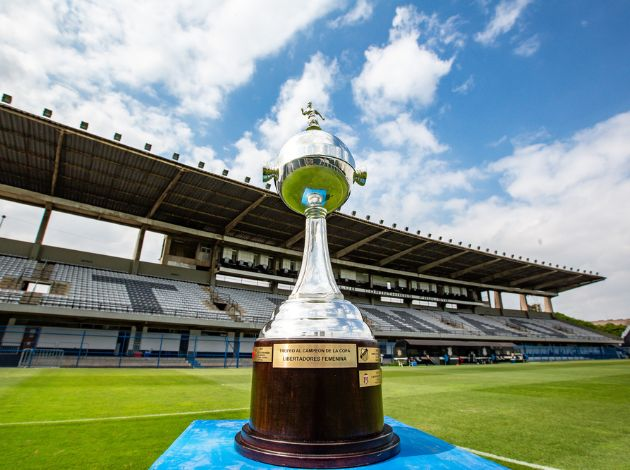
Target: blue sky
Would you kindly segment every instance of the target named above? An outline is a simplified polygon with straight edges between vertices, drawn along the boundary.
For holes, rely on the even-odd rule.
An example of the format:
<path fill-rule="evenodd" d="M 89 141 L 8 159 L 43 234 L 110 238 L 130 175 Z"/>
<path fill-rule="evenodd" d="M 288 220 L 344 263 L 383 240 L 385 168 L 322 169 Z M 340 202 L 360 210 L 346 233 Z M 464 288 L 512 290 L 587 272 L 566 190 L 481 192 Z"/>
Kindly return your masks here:
<path fill-rule="evenodd" d="M 630 196 L 630 4 L 626 1 L 490 0 L 394 2 L 363 0 L 270 1 L 258 4 L 236 0 L 225 2 L 121 2 L 1 2 L 0 12 L 0 92 L 14 95 L 14 106 L 39 114 L 44 106 L 54 110 L 53 119 L 72 126 L 88 120 L 91 132 L 108 137 L 120 131 L 126 144 L 139 147 L 150 141 L 154 153 L 168 157 L 176 151 L 192 166 L 203 160 L 209 172 L 228 168 L 235 179 L 250 177 L 258 185 L 261 166 L 274 158 L 283 142 L 305 125 L 298 108 L 311 99 L 326 118 L 324 128 L 340 136 L 351 149 L 359 166 L 368 170 L 368 186 L 356 189 L 344 209 L 455 240 L 551 263 L 602 272 L 608 281 L 559 296 L 555 308 L 583 318 L 628 317 Z M 45 242 L 128 257 L 133 248 L 134 230 L 55 214 Z M 38 210 L 0 201 L 0 212 L 8 216 L 0 235 L 33 239 Z M 159 254 L 160 236 L 146 242 L 143 258 L 154 262 Z"/>

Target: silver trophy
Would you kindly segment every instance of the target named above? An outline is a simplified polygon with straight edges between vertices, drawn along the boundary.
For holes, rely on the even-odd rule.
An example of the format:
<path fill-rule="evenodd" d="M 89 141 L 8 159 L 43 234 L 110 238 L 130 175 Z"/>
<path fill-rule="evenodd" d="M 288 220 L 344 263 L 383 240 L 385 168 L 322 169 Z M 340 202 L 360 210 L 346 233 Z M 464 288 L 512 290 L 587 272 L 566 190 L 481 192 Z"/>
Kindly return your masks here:
<path fill-rule="evenodd" d="M 355 170 L 355 161 L 342 140 L 320 129 L 318 118 L 324 118 L 309 104 L 302 112 L 308 119 L 307 129 L 291 138 L 280 151 L 276 168 L 263 168 L 263 181 L 274 179 L 281 198 L 290 209 L 306 216 L 305 242 L 302 266 L 295 286 L 288 300 L 278 307 L 254 344 L 250 420 L 235 437 L 236 450 L 246 457 L 275 465 L 314 468 L 334 468 L 366 465 L 390 458 L 399 452 L 399 439 L 384 421 L 382 404 L 380 354 L 379 346 L 357 307 L 345 300 L 335 281 L 328 252 L 326 222 L 327 214 L 339 208 L 348 199 L 353 181 L 364 186 L 367 173 Z"/>
<path fill-rule="evenodd" d="M 299 338 L 310 337 L 344 339 L 375 339 L 357 307 L 345 300 L 336 283 L 332 270 L 327 241 L 326 215 L 341 207 L 350 195 L 352 183 L 365 185 L 367 175 L 365 171 L 356 171 L 354 158 L 344 143 L 337 137 L 320 129 L 317 117 L 323 118 L 310 101 L 302 113 L 308 117 L 308 129 L 290 138 L 280 151 L 277 162 L 278 168 L 263 168 L 263 181 L 275 180 L 277 190 L 284 203 L 292 210 L 306 216 L 305 243 L 302 265 L 296 284 L 288 300 L 279 307 L 270 321 L 260 333 L 260 338 Z"/>

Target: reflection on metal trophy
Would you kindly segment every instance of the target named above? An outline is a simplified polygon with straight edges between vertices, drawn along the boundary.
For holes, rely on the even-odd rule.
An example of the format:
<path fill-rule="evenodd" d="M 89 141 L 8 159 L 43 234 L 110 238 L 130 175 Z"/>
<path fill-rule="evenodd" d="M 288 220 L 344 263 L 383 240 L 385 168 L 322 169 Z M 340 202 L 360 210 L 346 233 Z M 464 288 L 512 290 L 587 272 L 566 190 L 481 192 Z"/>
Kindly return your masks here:
<path fill-rule="evenodd" d="M 279 306 L 254 345 L 250 420 L 235 437 L 236 448 L 244 456 L 270 464 L 313 468 L 335 468 L 365 465 L 387 459 L 399 453 L 399 439 L 388 425 L 384 425 L 381 388 L 380 349 L 357 307 L 344 299 L 334 279 L 327 244 L 326 215 L 340 207 L 348 199 L 352 182 L 365 185 L 367 173 L 356 171 L 353 157 L 343 141 L 319 128 L 318 118 L 325 119 L 309 104 L 302 112 L 308 119 L 307 129 L 291 138 L 280 151 L 277 168 L 263 168 L 264 181 L 274 179 L 281 198 L 289 208 L 306 216 L 305 241 L 302 265 L 296 284 L 288 300 Z"/>

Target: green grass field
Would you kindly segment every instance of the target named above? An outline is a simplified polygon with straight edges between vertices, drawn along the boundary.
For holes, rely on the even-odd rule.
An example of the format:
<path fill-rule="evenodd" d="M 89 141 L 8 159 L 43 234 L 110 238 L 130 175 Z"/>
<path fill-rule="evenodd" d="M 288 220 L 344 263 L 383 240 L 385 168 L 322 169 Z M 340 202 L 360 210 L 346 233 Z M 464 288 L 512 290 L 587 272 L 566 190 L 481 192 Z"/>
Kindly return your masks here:
<path fill-rule="evenodd" d="M 491 366 L 384 368 L 384 404 L 386 414 L 458 445 L 536 464 L 567 469 L 630 469 L 630 360 L 592 362 L 508 364 Z M 194 419 L 247 418 L 251 369 L 192 370 L 58 369 L 0 369 L 0 469 L 53 468 L 76 469 L 99 468 L 147 468 Z M 234 410 L 185 415 L 41 424 L 9 424 L 13 423 L 203 411 Z"/>

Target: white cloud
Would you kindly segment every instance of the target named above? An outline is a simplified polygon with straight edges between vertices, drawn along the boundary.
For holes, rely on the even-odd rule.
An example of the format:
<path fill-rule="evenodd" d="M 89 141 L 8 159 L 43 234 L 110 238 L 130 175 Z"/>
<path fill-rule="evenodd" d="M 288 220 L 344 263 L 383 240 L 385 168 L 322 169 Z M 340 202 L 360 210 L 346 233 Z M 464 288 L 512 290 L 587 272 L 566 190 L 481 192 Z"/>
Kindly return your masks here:
<path fill-rule="evenodd" d="M 436 154 L 446 150 L 447 146 L 441 144 L 429 129 L 426 120 L 422 122 L 414 122 L 409 114 L 406 113 L 401 115 L 394 120 L 385 122 L 375 126 L 374 131 L 376 136 L 383 145 L 387 147 L 399 147 L 406 146 L 415 157 L 424 156 L 430 154 Z"/>
<path fill-rule="evenodd" d="M 534 35 L 523 41 L 514 49 L 514 54 L 524 57 L 529 57 L 536 53 L 540 47 L 541 43 L 538 35 Z"/>
<path fill-rule="evenodd" d="M 504 34 L 511 30 L 526 7 L 530 4 L 532 0 L 501 0 L 496 7 L 493 17 L 484 30 L 475 35 L 475 40 L 485 46 L 492 45 L 500 35 Z"/>
<path fill-rule="evenodd" d="M 399 151 L 389 150 L 365 151 L 360 161 L 360 165 L 368 170 L 367 186 L 361 188 L 353 187 L 353 194 L 343 211 L 357 210 L 358 214 L 370 214 L 373 220 L 384 218 L 387 223 L 396 222 L 399 226 L 409 226 L 414 232 L 420 228 L 424 233 L 428 227 L 437 225 L 436 220 L 449 217 L 453 211 L 458 214 L 462 206 L 460 195 L 473 191 L 475 182 L 482 176 L 478 169 L 453 169 L 445 161 L 428 158 L 419 152 L 413 150 L 413 146 L 407 146 Z"/>
<path fill-rule="evenodd" d="M 516 148 L 512 155 L 498 160 L 487 168 L 488 174 L 498 176 L 505 193 L 466 206 L 447 223 L 439 225 L 437 229 L 477 244 L 512 253 L 533 259 L 600 272 L 609 277 L 605 282 L 561 294 L 554 303 L 557 310 L 589 319 L 627 316 L 628 299 L 626 286 L 630 283 L 630 269 L 627 264 L 630 254 L 627 236 L 630 231 L 630 215 L 626 204 L 630 197 L 630 112 L 618 115 L 574 135 L 571 139 Z"/>
<path fill-rule="evenodd" d="M 459 16 L 452 16 L 443 21 L 441 21 L 436 13 L 429 15 L 422 13 L 416 13 L 417 28 L 421 33 L 425 46 L 436 51 L 443 51 L 446 46 L 451 46 L 457 49 L 461 49 L 466 44 L 466 37 L 459 29 L 460 25 L 462 21 Z"/>
<path fill-rule="evenodd" d="M 361 73 L 353 82 L 353 88 L 355 99 L 361 108 L 367 113 L 366 118 L 369 119 L 380 114 L 389 115 L 396 114 L 410 105 L 426 106 L 432 103 L 440 79 L 450 71 L 452 60 L 443 61 L 433 52 L 419 46 L 413 36 L 399 39 L 383 48 L 371 47 L 365 52 L 366 62 Z"/>
<path fill-rule="evenodd" d="M 361 149 L 358 165 L 368 170 L 368 185 L 364 188 L 356 188 L 346 210 L 356 209 L 359 213 L 369 213 L 373 218 L 386 220 L 394 214 L 399 225 L 412 227 L 436 210 L 443 214 L 462 206 L 453 199 L 454 194 L 472 190 L 471 182 L 479 176 L 478 170 L 453 170 L 443 161 L 433 157 L 447 150 L 447 146 L 441 143 L 430 128 L 428 119 L 415 119 L 410 111 L 414 108 L 425 107 L 433 103 L 440 79 L 450 71 L 453 59 L 441 59 L 435 51 L 447 46 L 460 47 L 465 39 L 456 31 L 457 18 L 453 17 L 442 23 L 436 15 L 428 16 L 411 6 L 397 8 L 387 44 L 382 47 L 371 46 L 365 53 L 366 61 L 361 72 L 352 82 L 355 101 L 365 112 L 363 120 L 369 122 L 371 135 L 377 139 L 381 149 Z M 439 207 L 440 201 L 451 198 L 454 202 L 446 209 Z"/>
<path fill-rule="evenodd" d="M 343 15 L 334 19 L 328 23 L 331 28 L 336 28 L 358 24 L 367 21 L 373 15 L 373 3 L 369 0 L 357 0 L 353 8 Z"/>
<path fill-rule="evenodd" d="M 25 79 L 48 87 L 58 81 L 83 94 L 96 94 L 108 89 L 126 87 L 136 93 L 158 94 L 166 91 L 175 101 L 177 114 L 216 118 L 227 93 L 248 81 L 255 70 L 256 60 L 277 52 L 299 31 L 335 8 L 332 0 L 313 1 L 302 4 L 288 0 L 282 0 L 257 8 L 244 0 L 203 3 L 191 1 L 149 3 L 118 0 L 105 3 L 28 2 L 3 4 L 0 14 L 2 25 L 0 58 L 13 66 L 3 68 L 2 78 Z"/>
<path fill-rule="evenodd" d="M 237 154 L 231 165 L 232 177 L 239 179 L 249 176 L 252 184 L 262 185 L 261 174 L 262 176 L 262 167 L 266 165 L 272 164 L 274 158 L 272 153 L 263 148 L 259 148 L 257 143 L 253 140 L 251 132 L 246 132 L 235 144 Z"/>
<path fill-rule="evenodd" d="M 486 144 L 490 147 L 495 148 L 500 146 L 509 141 L 509 139 L 507 135 L 503 135 L 496 140 Z"/>
<path fill-rule="evenodd" d="M 365 113 L 364 119 L 370 121 L 381 115 L 393 115 L 410 106 L 427 106 L 433 102 L 440 79 L 450 71 L 453 59 L 442 60 L 436 53 L 418 42 L 420 36 L 419 25 L 424 17 L 414 7 L 398 7 L 392 24 L 389 43 L 383 47 L 371 46 L 365 53 L 366 61 L 360 74 L 352 82 L 353 92 L 355 100 Z"/>
<path fill-rule="evenodd" d="M 539 128 L 522 132 L 510 138 L 509 140 L 513 147 L 525 147 L 531 144 L 538 143 L 549 140 L 551 136 L 548 131 L 545 127 L 539 127 Z"/>
<path fill-rule="evenodd" d="M 464 82 L 457 86 L 453 88 L 453 92 L 464 95 L 471 91 L 475 84 L 474 79 L 474 78 L 471 74 Z"/>
<path fill-rule="evenodd" d="M 505 158 L 491 165 L 491 170 L 501 173 L 504 177 L 505 188 L 512 198 L 526 201 L 547 200 L 551 197 L 565 198 L 570 189 L 577 189 L 581 192 L 585 189 L 597 189 L 590 183 L 609 177 L 614 188 L 619 183 L 625 182 L 630 170 L 630 153 L 628 132 L 630 128 L 630 113 L 618 115 L 591 128 L 578 133 L 566 143 L 561 141 L 548 144 L 536 144 L 516 149 L 513 155 Z M 527 185 L 535 182 L 536 191 L 528 190 Z"/>

